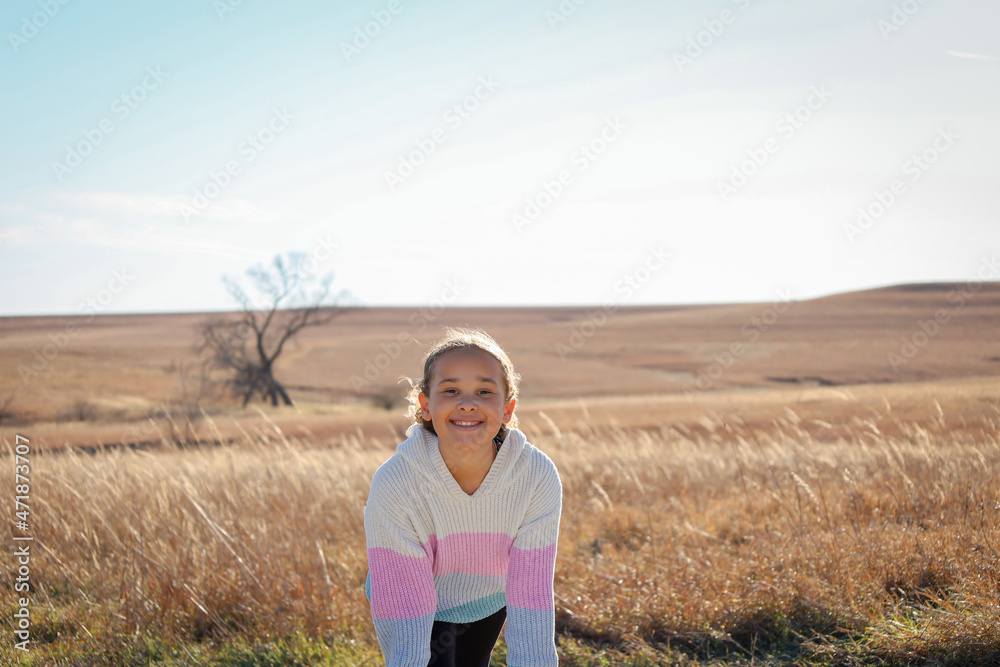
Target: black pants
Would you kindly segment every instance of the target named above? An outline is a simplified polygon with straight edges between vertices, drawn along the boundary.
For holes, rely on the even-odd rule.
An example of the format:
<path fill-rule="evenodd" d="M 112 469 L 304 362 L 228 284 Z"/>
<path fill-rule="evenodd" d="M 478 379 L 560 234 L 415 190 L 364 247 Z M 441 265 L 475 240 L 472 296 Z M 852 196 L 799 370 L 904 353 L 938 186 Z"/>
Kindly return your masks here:
<path fill-rule="evenodd" d="M 469 624 L 440 622 L 434 621 L 431 636 L 431 657 L 428 667 L 489 667 L 491 654 L 506 619 L 506 607 L 488 617 Z"/>

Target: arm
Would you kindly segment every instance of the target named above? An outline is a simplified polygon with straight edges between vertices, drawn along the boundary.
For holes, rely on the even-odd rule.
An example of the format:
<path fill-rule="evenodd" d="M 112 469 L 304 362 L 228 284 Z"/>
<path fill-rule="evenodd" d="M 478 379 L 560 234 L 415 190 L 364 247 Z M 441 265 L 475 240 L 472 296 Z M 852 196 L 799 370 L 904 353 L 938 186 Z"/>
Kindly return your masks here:
<path fill-rule="evenodd" d="M 388 667 L 426 667 L 430 659 L 430 637 L 436 605 L 436 595 L 433 579 L 431 558 L 419 541 L 411 524 L 398 510 L 402 503 L 392 498 L 389 485 L 398 484 L 395 480 L 380 485 L 376 474 L 364 513 L 368 560 L 371 609 L 376 634 Z"/>
<path fill-rule="evenodd" d="M 507 659 L 509 667 L 546 667 L 558 665 L 554 636 L 554 602 L 553 587 L 555 559 L 562 500 L 561 484 L 554 464 L 545 456 L 539 481 L 532 494 L 528 509 L 511 548 L 506 590 L 507 618 L 505 637 L 508 649 Z"/>

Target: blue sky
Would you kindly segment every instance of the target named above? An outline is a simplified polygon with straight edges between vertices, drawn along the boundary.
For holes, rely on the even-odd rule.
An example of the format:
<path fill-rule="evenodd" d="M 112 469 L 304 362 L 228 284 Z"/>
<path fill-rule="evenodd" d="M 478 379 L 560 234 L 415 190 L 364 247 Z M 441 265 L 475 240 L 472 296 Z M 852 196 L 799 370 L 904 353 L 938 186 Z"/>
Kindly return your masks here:
<path fill-rule="evenodd" d="M 0 315 L 73 313 L 102 293 L 101 312 L 185 311 L 235 308 L 221 280 L 290 250 L 308 254 L 316 274 L 335 273 L 334 287 L 369 305 L 426 305 L 446 295 L 454 305 L 626 304 L 769 301 L 787 294 L 799 298 L 904 282 L 972 279 L 1000 249 L 1000 90 L 999 5 L 988 0 L 900 0 L 536 1 L 468 3 L 395 0 L 347 3 L 186 0 L 147 3 L 11 0 L 0 7 L 0 87 L 4 92 L 0 162 Z"/>

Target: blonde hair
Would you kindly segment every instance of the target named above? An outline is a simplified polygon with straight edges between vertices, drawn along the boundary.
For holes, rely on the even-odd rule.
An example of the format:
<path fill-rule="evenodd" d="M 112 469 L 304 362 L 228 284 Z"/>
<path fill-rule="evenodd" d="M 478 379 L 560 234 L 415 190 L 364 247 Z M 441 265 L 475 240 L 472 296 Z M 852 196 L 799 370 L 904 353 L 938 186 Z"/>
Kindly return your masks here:
<path fill-rule="evenodd" d="M 459 349 L 475 349 L 480 350 L 494 357 L 499 363 L 502 371 L 505 397 L 504 403 L 517 398 L 520 378 L 507 354 L 491 336 L 479 329 L 445 328 L 446 335 L 429 350 L 423 361 L 423 376 L 417 380 L 406 378 L 412 386 L 408 395 L 409 406 L 407 414 L 414 424 L 421 425 L 435 434 L 434 428 L 430 420 L 424 420 L 422 416 L 419 395 L 428 393 L 435 364 L 439 357 L 449 351 Z M 500 434 L 505 436 L 507 427 L 516 428 L 519 420 L 514 412 L 508 423 L 501 427 Z"/>

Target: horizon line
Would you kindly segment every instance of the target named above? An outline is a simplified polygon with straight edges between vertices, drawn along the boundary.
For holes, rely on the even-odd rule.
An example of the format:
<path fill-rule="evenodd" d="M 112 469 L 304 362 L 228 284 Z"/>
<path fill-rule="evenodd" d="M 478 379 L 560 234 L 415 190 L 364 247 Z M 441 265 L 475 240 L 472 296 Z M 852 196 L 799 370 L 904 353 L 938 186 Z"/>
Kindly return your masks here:
<path fill-rule="evenodd" d="M 383 309 L 388 310 L 419 310 L 438 307 L 444 311 L 473 310 L 504 310 L 577 309 L 606 308 L 606 303 L 501 305 L 493 304 L 464 304 L 460 305 L 442 304 L 438 306 L 432 302 L 419 304 L 331 304 L 320 306 L 320 309 L 365 310 Z M 226 310 L 186 310 L 134 311 L 99 313 L 44 313 L 0 314 L 0 319 L 31 318 L 70 318 L 121 317 L 176 315 L 223 315 L 241 313 L 242 309 Z M 901 283 L 893 283 L 853 290 L 834 292 L 803 298 L 793 298 L 789 301 L 798 303 L 827 298 L 880 290 L 907 289 L 921 288 L 936 291 L 974 282 L 1000 285 L 1000 281 L 962 280 Z M 765 301 L 725 301 L 711 302 L 611 304 L 617 309 L 631 309 L 688 308 L 764 304 L 771 302 Z M 279 308 L 278 311 L 296 311 L 304 308 Z"/>

